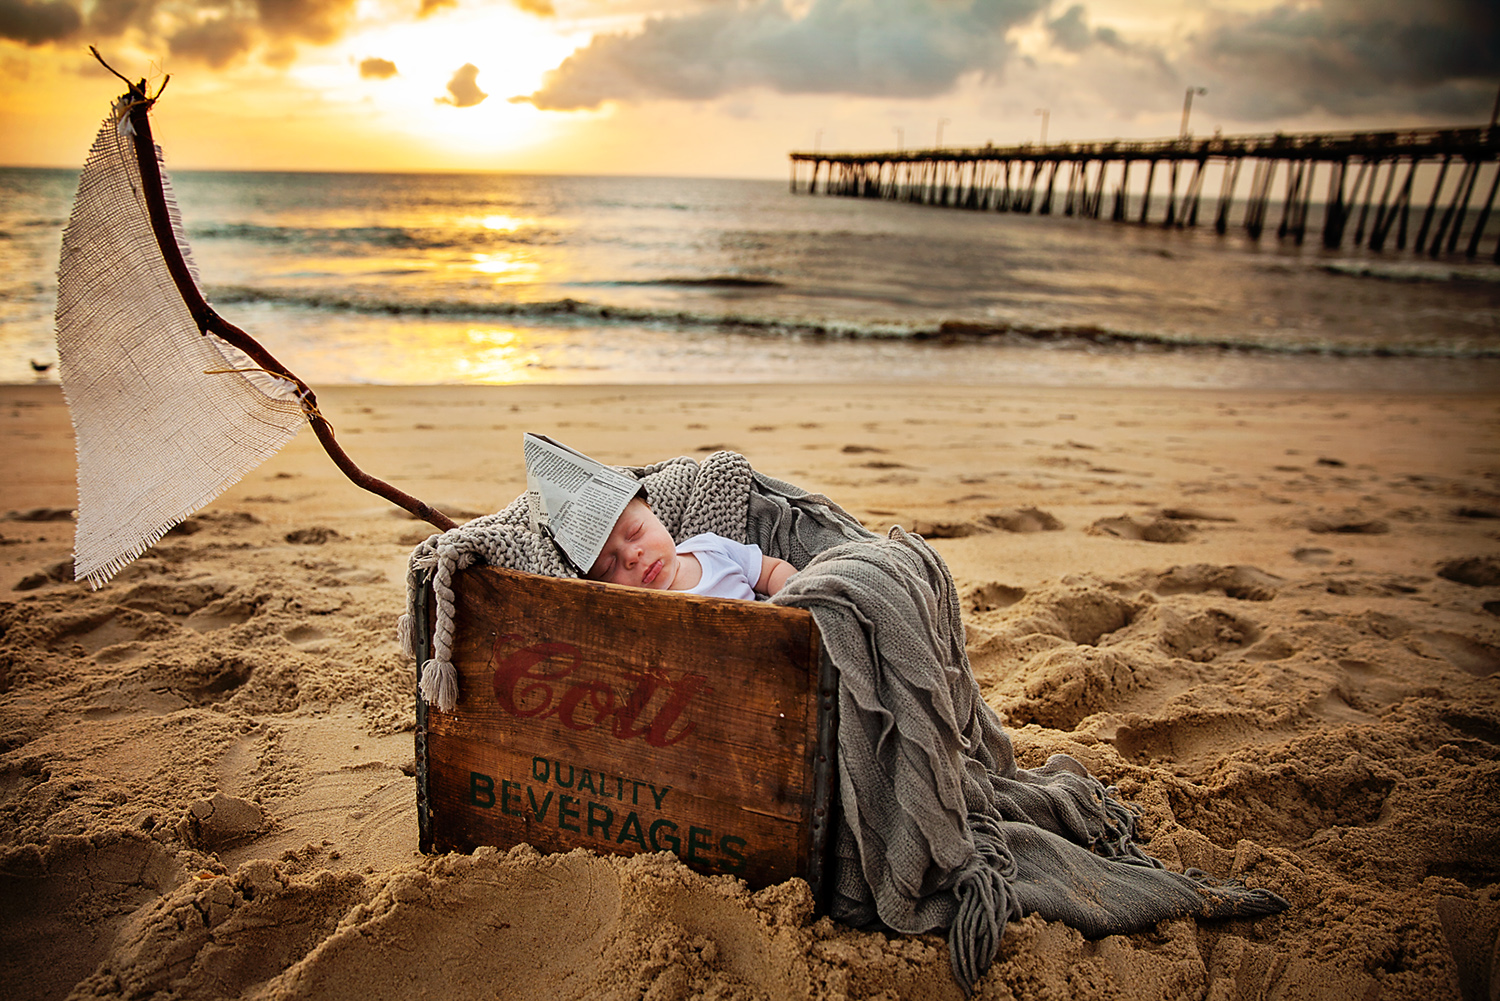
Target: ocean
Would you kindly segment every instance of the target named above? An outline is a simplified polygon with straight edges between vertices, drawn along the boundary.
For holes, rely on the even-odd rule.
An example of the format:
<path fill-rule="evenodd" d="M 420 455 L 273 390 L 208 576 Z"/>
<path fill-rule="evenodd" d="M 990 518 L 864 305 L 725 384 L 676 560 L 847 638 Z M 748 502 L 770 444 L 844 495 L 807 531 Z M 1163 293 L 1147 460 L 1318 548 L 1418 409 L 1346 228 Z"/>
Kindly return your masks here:
<path fill-rule="evenodd" d="M 1500 389 L 1500 267 L 1492 261 L 1303 247 L 1239 233 L 961 210 L 789 192 L 786 181 L 478 174 L 182 172 L 171 174 L 191 247 L 209 300 L 311 385 L 921 380 L 1066 387 L 1164 387 L 1461 391 Z M 58 248 L 76 184 L 74 171 L 0 167 L 0 382 L 57 378 L 52 327 Z"/>

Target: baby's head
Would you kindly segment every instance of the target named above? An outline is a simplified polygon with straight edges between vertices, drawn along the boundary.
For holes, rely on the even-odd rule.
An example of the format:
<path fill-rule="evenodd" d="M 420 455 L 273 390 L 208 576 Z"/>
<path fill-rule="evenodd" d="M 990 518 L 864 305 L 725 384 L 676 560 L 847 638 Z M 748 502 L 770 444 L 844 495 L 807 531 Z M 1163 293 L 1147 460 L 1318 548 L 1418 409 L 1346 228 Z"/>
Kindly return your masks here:
<path fill-rule="evenodd" d="M 670 589 L 680 564 L 673 538 L 642 497 L 638 496 L 631 500 L 617 521 L 598 556 L 586 574 L 588 579 L 655 589 Z"/>

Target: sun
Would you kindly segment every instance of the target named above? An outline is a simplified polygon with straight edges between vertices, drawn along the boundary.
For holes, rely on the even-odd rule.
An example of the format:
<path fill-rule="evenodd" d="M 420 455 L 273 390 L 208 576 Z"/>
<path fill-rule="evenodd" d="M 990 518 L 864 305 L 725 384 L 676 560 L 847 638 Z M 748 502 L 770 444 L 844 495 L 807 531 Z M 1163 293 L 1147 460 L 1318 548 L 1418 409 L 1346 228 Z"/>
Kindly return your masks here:
<path fill-rule="evenodd" d="M 400 18 L 381 18 L 377 9 L 371 9 L 363 27 L 353 31 L 314 62 L 302 62 L 291 70 L 300 85 L 320 93 L 324 101 L 349 104 L 351 117 L 365 129 L 377 128 L 421 149 L 425 159 L 439 159 L 461 169 L 496 166 L 496 157 L 512 157 L 544 144 L 568 127 L 567 119 L 509 99 L 536 91 L 545 75 L 588 39 L 577 29 L 525 13 L 506 3 L 443 8 L 431 17 L 412 21 L 405 4 Z M 447 88 L 465 66 L 473 89 L 486 96 L 474 103 L 460 91 L 457 98 Z M 372 58 L 393 64 L 395 72 L 387 76 L 361 76 L 359 66 Z"/>

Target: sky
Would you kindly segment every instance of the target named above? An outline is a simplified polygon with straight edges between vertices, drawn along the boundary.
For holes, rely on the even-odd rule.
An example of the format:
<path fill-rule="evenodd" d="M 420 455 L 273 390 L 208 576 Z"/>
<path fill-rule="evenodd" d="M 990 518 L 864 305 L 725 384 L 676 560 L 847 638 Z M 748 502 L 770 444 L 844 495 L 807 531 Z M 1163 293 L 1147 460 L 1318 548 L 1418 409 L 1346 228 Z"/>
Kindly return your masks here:
<path fill-rule="evenodd" d="M 567 0 L 0 0 L 0 165 L 78 167 L 121 84 L 89 55 L 90 44 L 121 74 L 165 89 L 153 113 L 154 130 L 174 169 L 480 171 L 786 178 L 788 151 L 866 151 L 1036 142 L 1176 136 L 1191 92 L 1190 132 L 1237 134 L 1489 123 L 1500 87 L 1500 2 L 1486 0 Z"/>

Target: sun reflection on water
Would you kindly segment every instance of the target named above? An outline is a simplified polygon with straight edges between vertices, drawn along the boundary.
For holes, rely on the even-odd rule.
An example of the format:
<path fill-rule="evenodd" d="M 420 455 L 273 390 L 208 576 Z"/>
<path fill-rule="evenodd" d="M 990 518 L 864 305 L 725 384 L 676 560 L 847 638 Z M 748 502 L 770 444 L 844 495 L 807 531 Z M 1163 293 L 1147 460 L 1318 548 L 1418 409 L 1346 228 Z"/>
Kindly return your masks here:
<path fill-rule="evenodd" d="M 470 348 L 454 360 L 454 368 L 463 380 L 487 383 L 504 383 L 526 381 L 534 377 L 538 368 L 544 367 L 543 362 L 530 339 L 517 330 L 500 328 L 471 328 L 466 332 Z"/>
<path fill-rule="evenodd" d="M 478 225 L 487 230 L 498 232 L 514 232 L 531 221 L 504 214 L 490 214 L 478 220 Z"/>
<path fill-rule="evenodd" d="M 501 283 L 515 283 L 537 280 L 541 270 L 538 262 L 526 253 L 514 250 L 507 250 L 493 253 L 474 253 L 471 266 L 472 270 L 491 277 Z"/>

